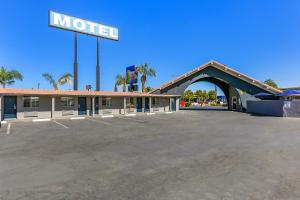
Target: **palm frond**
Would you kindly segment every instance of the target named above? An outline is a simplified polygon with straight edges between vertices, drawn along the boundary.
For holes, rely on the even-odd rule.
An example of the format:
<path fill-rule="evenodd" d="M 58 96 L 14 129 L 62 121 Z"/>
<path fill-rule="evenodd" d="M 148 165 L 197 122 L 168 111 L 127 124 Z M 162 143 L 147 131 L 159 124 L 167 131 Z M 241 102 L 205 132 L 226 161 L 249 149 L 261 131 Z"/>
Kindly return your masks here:
<path fill-rule="evenodd" d="M 43 77 L 48 81 L 49 81 L 49 82 L 53 87 L 54 89 L 58 89 L 58 85 L 56 81 L 54 79 L 51 74 L 47 73 L 42 74 Z"/>
<path fill-rule="evenodd" d="M 11 70 L 10 72 L 9 70 L 10 77 L 13 79 L 22 81 L 23 79 L 23 77 L 21 73 L 16 70 Z"/>
<path fill-rule="evenodd" d="M 58 80 L 59 81 L 57 81 L 59 85 L 63 85 L 67 83 L 71 84 L 72 82 L 72 76 L 73 78 L 72 74 L 68 73 L 66 73 L 62 75 Z"/>

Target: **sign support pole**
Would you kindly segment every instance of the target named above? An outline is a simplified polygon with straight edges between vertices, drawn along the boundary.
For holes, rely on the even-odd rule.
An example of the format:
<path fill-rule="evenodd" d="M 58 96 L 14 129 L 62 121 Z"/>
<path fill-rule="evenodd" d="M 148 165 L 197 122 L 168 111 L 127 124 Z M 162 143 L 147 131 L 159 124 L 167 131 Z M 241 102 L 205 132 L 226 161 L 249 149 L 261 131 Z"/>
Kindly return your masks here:
<path fill-rule="evenodd" d="M 75 33 L 74 48 L 74 90 L 78 90 L 78 61 L 77 48 L 77 44 L 78 38 L 77 40 L 78 35 L 76 31 Z"/>
<path fill-rule="evenodd" d="M 99 37 L 97 37 L 96 53 L 97 55 L 96 54 L 97 59 L 96 70 L 96 91 L 100 91 L 100 71 L 99 56 Z"/>

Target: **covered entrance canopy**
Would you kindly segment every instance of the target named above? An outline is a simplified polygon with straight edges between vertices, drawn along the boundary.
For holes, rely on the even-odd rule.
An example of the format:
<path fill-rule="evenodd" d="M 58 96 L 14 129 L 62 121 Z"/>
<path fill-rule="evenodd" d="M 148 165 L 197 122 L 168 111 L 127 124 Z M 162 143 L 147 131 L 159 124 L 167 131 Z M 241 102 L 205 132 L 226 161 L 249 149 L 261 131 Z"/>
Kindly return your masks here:
<path fill-rule="evenodd" d="M 211 61 L 203 65 L 199 66 L 192 70 L 184 74 L 154 90 L 151 94 L 161 94 L 178 95 L 182 95 L 188 86 L 196 82 L 203 81 L 211 82 L 215 84 L 222 89 L 229 103 L 233 97 L 240 97 L 242 90 L 244 100 L 242 99 L 240 100 L 246 102 L 247 99 L 256 98 L 252 95 L 259 93 L 276 94 L 282 92 L 281 90 L 274 88 L 259 81 L 243 74 L 215 61 Z M 246 104 L 244 103 L 243 107 L 245 108 Z"/>

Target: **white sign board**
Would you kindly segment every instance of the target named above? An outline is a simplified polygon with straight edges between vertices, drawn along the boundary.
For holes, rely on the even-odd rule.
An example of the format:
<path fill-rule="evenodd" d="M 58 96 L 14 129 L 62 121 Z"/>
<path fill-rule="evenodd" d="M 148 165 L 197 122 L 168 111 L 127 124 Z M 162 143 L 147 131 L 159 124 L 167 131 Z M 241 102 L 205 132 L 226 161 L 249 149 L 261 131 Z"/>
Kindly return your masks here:
<path fill-rule="evenodd" d="M 113 40 L 117 40 L 119 39 L 118 34 L 118 29 L 113 27 L 108 26 L 101 24 L 86 20 L 63 14 L 52 11 L 49 11 L 49 26 L 63 29 L 90 35 L 104 38 Z"/>

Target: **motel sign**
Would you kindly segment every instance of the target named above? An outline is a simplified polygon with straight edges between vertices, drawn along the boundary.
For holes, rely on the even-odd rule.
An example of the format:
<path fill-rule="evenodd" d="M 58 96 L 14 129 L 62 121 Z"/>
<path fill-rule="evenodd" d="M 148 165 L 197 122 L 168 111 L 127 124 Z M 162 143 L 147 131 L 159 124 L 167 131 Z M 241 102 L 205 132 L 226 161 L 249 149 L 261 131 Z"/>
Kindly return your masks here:
<path fill-rule="evenodd" d="M 113 40 L 118 40 L 118 29 L 113 27 L 108 26 L 94 22 L 82 19 L 67 15 L 59 13 L 53 11 L 49 11 L 49 26 L 50 26 L 63 29 L 90 35 L 98 37 L 100 37 Z"/>

